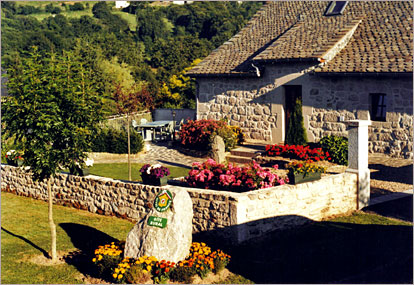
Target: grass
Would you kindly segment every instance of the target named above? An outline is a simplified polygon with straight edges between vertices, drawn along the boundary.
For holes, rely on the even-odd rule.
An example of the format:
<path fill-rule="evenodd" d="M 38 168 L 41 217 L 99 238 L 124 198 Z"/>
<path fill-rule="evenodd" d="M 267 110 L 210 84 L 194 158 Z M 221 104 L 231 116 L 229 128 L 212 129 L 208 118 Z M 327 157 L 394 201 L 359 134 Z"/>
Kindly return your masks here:
<path fill-rule="evenodd" d="M 94 164 L 90 169 L 90 174 L 117 179 L 124 180 L 128 180 L 128 163 L 108 163 L 106 164 Z M 184 176 L 188 175 L 189 169 L 187 168 L 173 166 L 163 165 L 169 168 L 171 173 L 169 178 L 175 178 Z M 133 181 L 142 181 L 139 170 L 145 164 L 139 163 L 134 163 L 131 167 L 131 177 Z"/>
<path fill-rule="evenodd" d="M 82 16 L 88 16 L 93 17 L 92 8 L 94 4 L 98 3 L 98 1 L 88 1 L 90 7 L 85 7 L 85 9 L 81 11 L 75 11 L 65 10 L 65 8 L 60 6 L 58 3 L 38 1 L 19 1 L 17 5 L 29 5 L 37 7 L 41 7 L 43 10 L 46 5 L 51 3 L 55 6 L 61 8 L 62 10 L 61 14 L 68 18 L 79 18 Z M 128 22 L 129 28 L 133 31 L 135 31 L 137 26 L 136 19 L 135 15 L 120 11 L 120 10 L 113 9 L 111 13 L 119 15 Z M 31 14 L 29 15 L 34 17 L 38 20 L 41 21 L 46 18 L 52 16 L 52 13 L 43 12 Z M 82 3 L 86 6 L 86 1 Z"/>
<path fill-rule="evenodd" d="M 116 14 L 120 16 L 129 23 L 128 24 L 128 25 L 131 31 L 136 31 L 137 24 L 136 20 L 136 16 L 132 14 L 123 12 L 121 11 L 112 11 L 113 14 Z"/>
<path fill-rule="evenodd" d="M 23 284 L 28 283 L 33 284 L 38 283 L 43 284 L 80 283 L 78 269 L 73 265 L 64 264 L 57 266 L 43 266 L 35 264 L 29 261 L 31 257 L 44 254 L 45 251 L 49 251 L 50 243 L 50 232 L 48 222 L 47 203 L 29 198 L 20 197 L 10 193 L 1 192 L 1 255 L 1 283 L 12 284 L 12 283 Z M 94 248 L 106 239 L 125 239 L 127 234 L 133 225 L 131 222 L 113 217 L 102 216 L 62 206 L 54 206 L 54 220 L 57 227 L 57 251 L 67 251 L 89 247 Z"/>
<path fill-rule="evenodd" d="M 86 266 L 64 264 L 56 266 L 44 266 L 32 263 L 29 259 L 43 254 L 49 250 L 50 240 L 50 234 L 47 215 L 47 203 L 33 199 L 19 196 L 9 193 L 1 192 L 1 211 L 2 221 L 1 246 L 2 250 L 1 267 L 1 284 L 78 284 L 83 283 L 80 277 L 90 269 L 90 256 L 86 261 Z M 105 244 L 115 239 L 124 240 L 134 223 L 114 217 L 108 217 L 66 207 L 54 205 L 54 220 L 57 227 L 57 250 L 67 252 L 77 250 L 90 251 L 95 249 L 98 245 Z M 238 280 L 242 283 L 252 283 L 240 275 L 230 274 L 222 283 L 230 284 Z"/>

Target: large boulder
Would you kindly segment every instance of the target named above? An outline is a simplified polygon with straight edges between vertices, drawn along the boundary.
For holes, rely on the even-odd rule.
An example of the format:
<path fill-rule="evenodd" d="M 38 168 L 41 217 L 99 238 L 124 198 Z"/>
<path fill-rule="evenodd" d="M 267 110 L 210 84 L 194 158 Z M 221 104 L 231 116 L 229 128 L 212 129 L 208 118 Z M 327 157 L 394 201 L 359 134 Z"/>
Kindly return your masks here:
<path fill-rule="evenodd" d="M 183 189 L 175 188 L 170 190 L 169 187 L 165 187 L 172 196 L 172 200 L 171 204 L 167 210 L 165 210 L 166 203 L 165 198 L 168 202 L 168 193 L 163 192 L 158 194 L 153 207 L 145 218 L 138 222 L 129 233 L 126 240 L 125 249 L 125 256 L 136 258 L 146 255 L 149 256 L 154 256 L 159 260 L 165 260 L 173 262 L 177 262 L 186 258 L 189 253 L 192 240 L 192 226 L 193 212 L 192 201 L 187 191 Z M 157 205 L 165 206 L 161 210 Z"/>
<path fill-rule="evenodd" d="M 225 162 L 226 158 L 225 148 L 225 144 L 223 138 L 219 136 L 215 136 L 212 143 L 211 148 L 211 158 L 216 161 L 216 162 L 221 163 Z"/>

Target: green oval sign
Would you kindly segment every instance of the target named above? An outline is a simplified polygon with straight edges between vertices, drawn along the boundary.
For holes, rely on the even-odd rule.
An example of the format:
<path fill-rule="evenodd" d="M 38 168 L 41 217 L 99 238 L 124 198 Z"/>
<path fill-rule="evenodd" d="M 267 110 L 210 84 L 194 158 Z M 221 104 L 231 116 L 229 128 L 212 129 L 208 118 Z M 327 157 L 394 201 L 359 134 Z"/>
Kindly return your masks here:
<path fill-rule="evenodd" d="M 154 201 L 154 208 L 159 212 L 163 212 L 167 210 L 170 206 L 172 202 L 172 195 L 170 191 L 163 189 L 157 195 Z"/>

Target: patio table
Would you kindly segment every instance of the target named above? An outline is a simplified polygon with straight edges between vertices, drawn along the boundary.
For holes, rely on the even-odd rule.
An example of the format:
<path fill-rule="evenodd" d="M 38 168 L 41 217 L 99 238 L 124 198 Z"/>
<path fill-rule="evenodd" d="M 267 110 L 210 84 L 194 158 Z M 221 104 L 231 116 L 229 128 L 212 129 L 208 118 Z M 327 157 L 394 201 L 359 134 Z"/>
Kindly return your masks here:
<path fill-rule="evenodd" d="M 151 136 L 151 140 L 154 141 L 155 139 L 155 134 L 158 129 L 161 133 L 162 128 L 166 127 L 174 121 L 166 120 L 159 120 L 161 121 L 146 122 L 148 123 L 141 124 L 136 127 L 140 129 L 141 129 L 145 135 L 143 135 L 144 140 L 148 140 L 148 132 L 146 131 L 150 131 L 152 132 Z"/>

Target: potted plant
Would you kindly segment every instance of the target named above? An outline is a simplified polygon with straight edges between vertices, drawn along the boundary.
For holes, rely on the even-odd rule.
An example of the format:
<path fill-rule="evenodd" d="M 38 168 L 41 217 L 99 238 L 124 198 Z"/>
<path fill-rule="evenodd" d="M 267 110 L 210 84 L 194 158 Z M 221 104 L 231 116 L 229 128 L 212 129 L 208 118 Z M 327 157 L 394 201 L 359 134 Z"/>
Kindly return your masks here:
<path fill-rule="evenodd" d="M 160 164 L 151 165 L 149 164 L 145 164 L 140 170 L 141 175 L 143 183 L 145 184 L 157 186 L 162 186 L 167 184 L 167 176 L 171 174 L 168 168 L 160 165 Z"/>
<path fill-rule="evenodd" d="M 23 163 L 23 159 L 22 155 L 19 151 L 13 150 L 11 150 L 6 153 L 5 157 L 8 165 L 15 166 L 21 166 Z"/>
<path fill-rule="evenodd" d="M 93 166 L 94 160 L 88 158 L 85 162 L 85 168 L 83 167 L 77 162 L 76 161 L 72 168 L 71 166 L 69 169 L 70 173 L 70 174 L 75 175 L 81 176 L 85 176 L 89 175 L 89 168 Z"/>
<path fill-rule="evenodd" d="M 289 170 L 288 176 L 290 184 L 296 184 L 313 181 L 321 179 L 321 173 L 326 173 L 326 168 L 321 166 L 316 165 L 314 162 L 308 161 L 294 161 L 290 163 L 285 167 Z"/>

